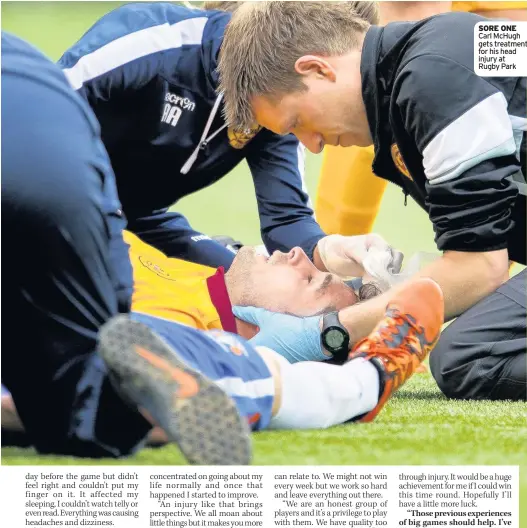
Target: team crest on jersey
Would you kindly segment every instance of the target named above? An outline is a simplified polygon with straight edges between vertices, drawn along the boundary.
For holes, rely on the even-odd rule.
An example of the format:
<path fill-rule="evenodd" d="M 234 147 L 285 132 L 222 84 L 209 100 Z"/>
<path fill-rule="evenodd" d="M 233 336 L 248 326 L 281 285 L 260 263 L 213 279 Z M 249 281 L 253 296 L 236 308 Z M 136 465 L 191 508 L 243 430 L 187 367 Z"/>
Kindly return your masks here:
<path fill-rule="evenodd" d="M 391 147 L 391 155 L 394 163 L 396 167 L 399 171 L 401 173 L 412 181 L 414 181 L 406 165 L 405 164 L 398 146 L 395 142 Z"/>
<path fill-rule="evenodd" d="M 144 267 L 145 267 L 160 277 L 164 279 L 172 281 L 178 280 L 170 274 L 170 273 L 166 271 L 160 266 L 154 262 L 147 258 L 139 256 L 139 260 Z"/>
<path fill-rule="evenodd" d="M 236 149 L 241 149 L 247 145 L 255 136 L 261 129 L 262 127 L 255 124 L 251 128 L 243 130 L 244 131 L 234 129 L 231 127 L 228 128 L 228 134 L 229 142 L 232 147 Z"/>

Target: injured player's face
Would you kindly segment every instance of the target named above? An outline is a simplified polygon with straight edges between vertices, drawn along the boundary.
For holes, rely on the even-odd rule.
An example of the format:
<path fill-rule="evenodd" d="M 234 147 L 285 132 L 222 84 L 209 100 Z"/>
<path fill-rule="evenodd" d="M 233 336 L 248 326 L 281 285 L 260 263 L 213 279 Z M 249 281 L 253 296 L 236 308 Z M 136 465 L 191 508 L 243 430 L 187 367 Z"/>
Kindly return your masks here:
<path fill-rule="evenodd" d="M 261 307 L 271 311 L 290 314 L 303 317 L 342 309 L 357 302 L 357 297 L 352 289 L 334 274 L 320 271 L 313 264 L 301 248 L 295 247 L 288 253 L 276 252 L 270 257 L 258 255 L 253 247 L 244 246 L 237 255 L 226 276 L 226 281 L 232 305 Z"/>

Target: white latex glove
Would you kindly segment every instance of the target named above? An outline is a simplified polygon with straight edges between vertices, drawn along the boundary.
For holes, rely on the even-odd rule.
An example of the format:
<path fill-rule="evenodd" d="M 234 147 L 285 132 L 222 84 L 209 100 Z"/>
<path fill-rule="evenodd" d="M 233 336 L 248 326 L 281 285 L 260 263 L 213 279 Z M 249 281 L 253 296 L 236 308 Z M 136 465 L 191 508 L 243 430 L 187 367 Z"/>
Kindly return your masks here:
<path fill-rule="evenodd" d="M 385 252 L 371 249 L 364 261 L 364 266 L 367 273 L 381 290 L 385 291 L 397 284 L 410 278 L 432 262 L 438 259 L 441 255 L 437 253 L 418 252 L 409 259 L 403 271 L 392 269 L 387 265 L 389 258 Z"/>
<path fill-rule="evenodd" d="M 334 273 L 343 278 L 360 277 L 370 273 L 368 262 L 374 259 L 376 263 L 380 261 L 382 267 L 392 273 L 399 273 L 402 264 L 403 254 L 393 249 L 380 235 L 374 234 L 352 236 L 330 235 L 325 237 L 318 242 L 318 247 L 320 258 L 329 272 Z"/>

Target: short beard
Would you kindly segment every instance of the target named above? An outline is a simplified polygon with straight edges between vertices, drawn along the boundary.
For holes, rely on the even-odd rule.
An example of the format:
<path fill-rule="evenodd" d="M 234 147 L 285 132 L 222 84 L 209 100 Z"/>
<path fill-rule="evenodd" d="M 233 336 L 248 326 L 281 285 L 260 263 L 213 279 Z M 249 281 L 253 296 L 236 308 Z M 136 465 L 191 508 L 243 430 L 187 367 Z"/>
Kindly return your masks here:
<path fill-rule="evenodd" d="M 249 306 L 253 289 L 251 273 L 252 264 L 255 255 L 255 251 L 241 250 L 235 258 L 230 268 L 225 275 L 225 282 L 232 305 Z"/>

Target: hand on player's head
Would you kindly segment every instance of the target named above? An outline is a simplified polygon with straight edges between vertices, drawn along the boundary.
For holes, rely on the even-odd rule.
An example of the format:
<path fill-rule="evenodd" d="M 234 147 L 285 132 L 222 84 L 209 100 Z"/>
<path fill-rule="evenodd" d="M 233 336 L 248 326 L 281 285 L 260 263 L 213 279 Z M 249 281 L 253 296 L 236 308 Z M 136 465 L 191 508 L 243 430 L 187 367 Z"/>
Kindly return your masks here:
<path fill-rule="evenodd" d="M 269 257 L 256 254 L 254 248 L 245 246 L 238 253 L 228 273 L 232 303 L 243 306 L 254 306 L 264 308 L 271 311 L 290 314 L 303 317 L 341 309 L 356 303 L 358 299 L 353 290 L 334 274 L 323 272 L 317 269 L 301 248 L 296 247 L 287 253 L 276 251 Z"/>

